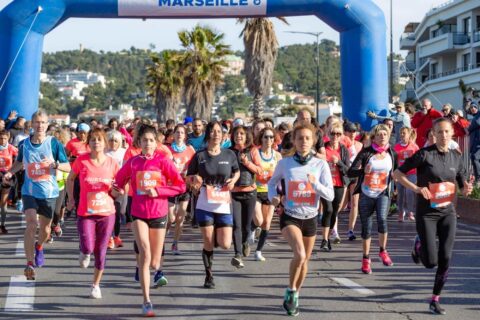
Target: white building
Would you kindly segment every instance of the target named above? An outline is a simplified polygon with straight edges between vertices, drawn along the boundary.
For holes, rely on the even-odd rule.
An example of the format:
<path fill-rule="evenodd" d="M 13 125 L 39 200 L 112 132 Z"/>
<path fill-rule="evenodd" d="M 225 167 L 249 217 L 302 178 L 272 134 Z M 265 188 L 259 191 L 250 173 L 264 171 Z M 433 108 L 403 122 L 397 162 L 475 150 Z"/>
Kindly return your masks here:
<path fill-rule="evenodd" d="M 448 102 L 457 107 L 462 104 L 462 94 L 459 88 L 459 80 L 463 80 L 467 86 L 480 88 L 480 0 L 451 0 L 429 11 L 420 23 L 411 23 L 406 26 L 405 31 L 400 40 L 400 49 L 409 51 L 406 58 L 405 67 L 403 71 L 404 75 L 409 75 L 410 79 L 401 95 L 402 100 L 409 98 L 417 99 L 430 98 L 433 104 L 437 106 Z"/>
<path fill-rule="evenodd" d="M 244 60 L 240 57 L 233 55 L 227 55 L 226 57 L 225 55 L 225 60 L 228 66 L 223 68 L 224 72 L 224 75 L 241 75 L 241 73 L 244 69 L 244 64 L 245 64 Z"/>
<path fill-rule="evenodd" d="M 106 85 L 106 81 L 105 76 L 91 72 L 87 71 L 79 70 L 72 70 L 68 71 L 58 72 L 54 77 L 56 83 L 69 83 L 77 81 L 78 82 L 82 82 L 88 85 L 91 85 L 96 83 L 100 83 L 104 88 Z"/>
<path fill-rule="evenodd" d="M 111 106 L 110 109 L 105 111 L 104 120 L 103 118 L 104 123 L 108 123 L 109 119 L 115 118 L 119 121 L 121 122 L 127 120 L 131 120 L 135 118 L 135 111 L 134 111 L 132 106 L 128 104 L 121 104 L 120 106 L 119 104 L 119 109 L 113 110 Z"/>

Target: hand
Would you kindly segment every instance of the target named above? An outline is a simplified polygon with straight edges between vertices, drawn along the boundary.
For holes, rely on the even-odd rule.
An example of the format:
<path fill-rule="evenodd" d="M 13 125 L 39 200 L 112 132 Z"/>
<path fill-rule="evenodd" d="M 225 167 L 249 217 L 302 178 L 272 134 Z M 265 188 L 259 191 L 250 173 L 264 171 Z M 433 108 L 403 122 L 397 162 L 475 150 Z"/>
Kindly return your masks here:
<path fill-rule="evenodd" d="M 316 177 L 315 176 L 311 174 L 307 174 L 308 181 L 313 185 L 315 185 L 317 181 Z"/>
<path fill-rule="evenodd" d="M 243 165 L 246 165 L 248 162 L 248 158 L 245 153 L 241 153 L 240 156 L 240 160 Z"/>
<path fill-rule="evenodd" d="M 203 183 L 203 180 L 201 176 L 197 175 L 194 175 L 189 177 L 189 183 L 191 190 L 198 193 Z"/>
<path fill-rule="evenodd" d="M 234 180 L 233 182 L 233 178 L 232 180 L 231 178 L 227 180 L 226 179 L 225 184 L 230 191 L 234 189 L 235 185 Z"/>
<path fill-rule="evenodd" d="M 335 165 L 336 164 L 339 162 L 339 158 L 334 155 L 332 157 L 332 161 Z"/>
<path fill-rule="evenodd" d="M 47 157 L 47 158 L 42 159 L 42 163 L 48 165 L 49 168 L 55 169 L 56 165 L 56 162 L 52 159 Z"/>
<path fill-rule="evenodd" d="M 326 155 L 318 152 L 314 155 L 318 158 L 321 159 L 322 159 L 326 161 Z"/>
<path fill-rule="evenodd" d="M 72 211 L 75 207 L 75 201 L 73 197 L 68 197 L 67 207 L 66 208 L 68 211 Z"/>
<path fill-rule="evenodd" d="M 372 170 L 371 165 L 367 165 L 365 168 L 364 172 L 367 173 L 365 174 L 371 173 Z"/>
<path fill-rule="evenodd" d="M 158 194 L 155 188 L 151 188 L 146 190 L 146 195 L 152 198 L 154 198 L 158 197 Z"/>
<path fill-rule="evenodd" d="M 12 178 L 13 174 L 10 172 L 6 172 L 3 177 L 2 181 L 4 184 L 8 184 L 8 183 Z"/>
<path fill-rule="evenodd" d="M 368 111 L 367 114 L 367 116 L 373 119 L 376 119 L 377 117 L 377 116 L 374 112 L 370 111 Z"/>
<path fill-rule="evenodd" d="M 116 185 L 114 183 L 112 186 L 112 191 L 111 193 L 114 198 L 116 198 L 117 197 L 125 194 L 125 191 Z"/>
<path fill-rule="evenodd" d="M 472 175 L 469 182 L 465 181 L 464 182 L 463 191 L 462 189 L 462 194 L 466 197 L 470 195 L 473 191 L 473 183 L 475 180 L 475 179 Z"/>
<path fill-rule="evenodd" d="M 18 113 L 14 110 L 10 111 L 10 112 L 8 116 L 8 120 L 12 120 L 16 118 L 17 114 Z"/>
<path fill-rule="evenodd" d="M 427 200 L 430 200 L 432 197 L 432 195 L 430 191 L 427 187 L 417 187 L 415 191 L 415 193 L 420 194 Z"/>
<path fill-rule="evenodd" d="M 276 206 L 280 205 L 281 201 L 281 200 L 280 196 L 275 196 L 277 197 L 272 198 L 271 204 L 276 207 Z"/>

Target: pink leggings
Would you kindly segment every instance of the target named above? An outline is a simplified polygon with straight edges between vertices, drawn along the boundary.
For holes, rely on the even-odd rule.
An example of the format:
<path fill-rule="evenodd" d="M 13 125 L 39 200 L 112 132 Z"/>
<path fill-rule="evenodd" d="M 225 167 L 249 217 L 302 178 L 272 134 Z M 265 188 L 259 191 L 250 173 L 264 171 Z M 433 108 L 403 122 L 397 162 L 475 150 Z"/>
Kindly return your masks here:
<path fill-rule="evenodd" d="M 115 221 L 115 214 L 107 216 L 100 216 L 78 217 L 77 225 L 80 241 L 80 251 L 84 254 L 94 254 L 95 260 L 95 268 L 102 271 L 105 267 L 106 254 L 108 243 L 112 233 Z"/>

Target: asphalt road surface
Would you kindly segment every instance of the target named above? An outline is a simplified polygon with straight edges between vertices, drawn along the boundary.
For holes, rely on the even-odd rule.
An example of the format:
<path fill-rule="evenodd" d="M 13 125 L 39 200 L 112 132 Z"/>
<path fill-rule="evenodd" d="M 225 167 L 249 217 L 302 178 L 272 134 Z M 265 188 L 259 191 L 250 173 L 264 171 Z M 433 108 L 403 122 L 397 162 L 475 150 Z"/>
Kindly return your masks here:
<path fill-rule="evenodd" d="M 107 265 L 101 286 L 103 298 L 97 301 L 89 298 L 93 261 L 87 270 L 78 267 L 78 240 L 74 219 L 67 220 L 63 237 L 55 239 L 54 243 L 45 245 L 46 265 L 37 270 L 37 281 L 25 281 L 23 275 L 25 260 L 23 254 L 23 224 L 19 213 L 10 213 L 8 219 L 9 235 L 0 234 L 0 319 L 135 319 L 141 316 L 142 297 L 139 284 L 134 281 L 135 262 L 132 246 L 132 232 L 123 228 L 121 235 L 125 243 L 124 247 L 108 251 Z M 318 239 L 307 278 L 300 295 L 301 319 L 349 319 L 431 319 L 435 317 L 427 311 L 435 272 L 413 264 L 409 255 L 416 230 L 411 222 L 399 223 L 392 217 L 389 221 L 389 251 L 395 266 L 384 267 L 377 256 L 378 248 L 375 237 L 372 248 L 372 275 L 361 274 L 361 241 L 349 241 L 344 237 L 346 215 L 342 214 L 339 221 L 343 243 L 334 246 L 331 253 L 318 252 Z M 167 286 L 152 290 L 151 296 L 157 316 L 166 319 L 278 319 L 287 317 L 281 306 L 284 292 L 288 282 L 288 269 L 291 253 L 279 231 L 276 217 L 270 237 L 263 252 L 267 262 L 255 262 L 252 256 L 245 258 L 245 268 L 238 270 L 230 265 L 233 249 L 226 251 L 216 250 L 214 259 L 215 290 L 203 289 L 204 272 L 201 260 L 201 237 L 198 229 L 193 229 L 187 223 L 180 247 L 183 254 L 175 257 L 170 251 L 171 235 L 167 236 L 166 257 L 164 271 L 169 282 Z M 480 303 L 480 254 L 478 250 L 480 227 L 459 223 L 452 268 L 441 301 L 448 314 L 441 319 L 479 319 Z"/>

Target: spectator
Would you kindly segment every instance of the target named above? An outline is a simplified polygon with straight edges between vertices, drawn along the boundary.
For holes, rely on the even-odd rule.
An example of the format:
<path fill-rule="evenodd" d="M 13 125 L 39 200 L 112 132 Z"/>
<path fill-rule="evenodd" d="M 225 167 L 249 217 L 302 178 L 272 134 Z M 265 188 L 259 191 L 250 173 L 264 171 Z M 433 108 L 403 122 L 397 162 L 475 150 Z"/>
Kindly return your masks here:
<path fill-rule="evenodd" d="M 454 113 L 452 110 L 452 105 L 448 103 L 444 105 L 443 104 L 442 111 L 443 117 L 451 118 Z"/>
<path fill-rule="evenodd" d="M 413 119 L 413 117 L 416 111 L 414 105 L 413 105 L 410 103 L 406 103 L 405 106 L 405 112 L 409 115 L 410 119 Z"/>
<path fill-rule="evenodd" d="M 474 116 L 468 128 L 468 130 L 470 137 L 470 153 L 472 164 L 474 170 L 474 174 L 477 187 L 480 187 L 480 114 L 478 106 L 476 104 L 472 103 L 469 108 L 469 113 Z"/>
<path fill-rule="evenodd" d="M 25 118 L 21 116 L 18 116 L 16 120 L 12 127 L 9 131 L 10 135 L 10 139 L 9 143 L 13 144 L 13 140 L 14 141 L 16 136 L 23 133 L 24 130 Z"/>
<path fill-rule="evenodd" d="M 175 127 L 176 123 L 175 124 L 175 120 L 171 119 L 168 119 L 166 122 L 166 128 L 167 130 L 171 130 L 173 131 Z"/>
<path fill-rule="evenodd" d="M 16 136 L 12 143 L 15 147 L 18 147 L 19 143 L 29 137 L 32 132 L 31 131 L 32 126 L 31 125 L 31 121 L 26 121 L 24 125 L 24 128 L 22 133 L 16 135 Z"/>
<path fill-rule="evenodd" d="M 465 136 L 468 132 L 468 128 L 470 124 L 468 120 L 463 117 L 463 113 L 461 110 L 457 110 L 451 114 L 451 119 L 453 124 L 454 134 L 454 138 L 460 138 Z"/>
<path fill-rule="evenodd" d="M 192 146 L 195 150 L 197 152 L 203 149 L 204 147 L 204 141 L 205 137 L 204 130 L 204 126 L 202 120 L 198 118 L 196 118 L 193 122 L 193 132 L 190 134 L 188 136 L 187 144 Z"/>
<path fill-rule="evenodd" d="M 396 135 L 394 122 L 392 119 L 386 118 L 385 120 L 384 118 L 383 124 L 385 124 L 390 130 L 390 136 L 389 143 L 392 148 L 394 147 L 397 142 L 397 141 L 401 141 L 396 139 Z M 402 128 L 398 129 L 399 130 Z"/>
<path fill-rule="evenodd" d="M 405 112 L 405 105 L 400 102 L 397 103 L 395 103 L 395 111 L 391 110 L 390 111 L 391 116 L 380 116 L 372 112 L 368 112 L 368 116 L 374 119 L 383 120 L 389 119 L 393 121 L 393 127 L 392 134 L 390 140 L 393 141 L 401 141 L 400 134 L 400 129 L 404 127 L 411 128 L 410 120 L 410 116 Z"/>
<path fill-rule="evenodd" d="M 422 102 L 422 106 L 420 111 L 416 112 L 411 122 L 412 127 L 417 130 L 417 137 L 416 142 L 419 147 L 424 146 L 427 140 L 427 132 L 433 127 L 433 123 L 435 119 L 442 117 L 442 113 L 441 113 L 433 108 L 430 100 L 425 98 Z"/>
<path fill-rule="evenodd" d="M 2 119 L 0 119 L 0 131 L 6 130 L 5 129 L 5 121 Z"/>

